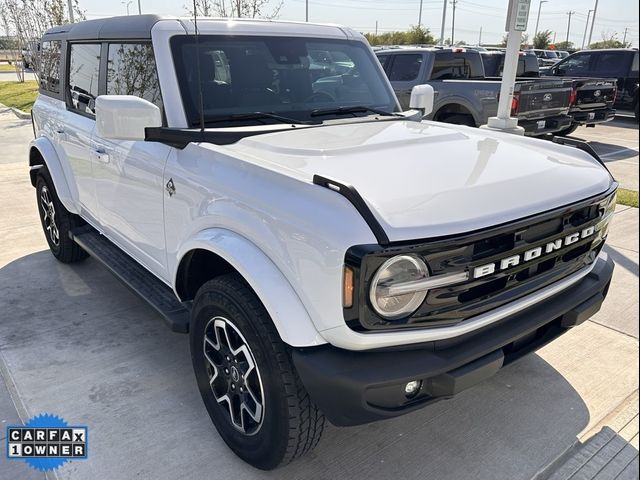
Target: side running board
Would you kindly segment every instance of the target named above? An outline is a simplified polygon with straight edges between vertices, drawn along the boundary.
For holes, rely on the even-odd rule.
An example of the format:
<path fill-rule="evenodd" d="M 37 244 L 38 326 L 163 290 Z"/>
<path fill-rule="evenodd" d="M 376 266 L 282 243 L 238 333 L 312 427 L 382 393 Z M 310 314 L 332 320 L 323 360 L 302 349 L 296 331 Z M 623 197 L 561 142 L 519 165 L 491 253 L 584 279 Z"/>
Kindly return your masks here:
<path fill-rule="evenodd" d="M 186 304 L 180 302 L 170 288 L 124 252 L 99 232 L 87 225 L 70 232 L 70 237 L 84 250 L 102 264 L 113 274 L 135 293 L 143 299 L 161 315 L 167 323 L 170 329 L 175 332 L 187 333 L 189 329 L 190 311 Z"/>
<path fill-rule="evenodd" d="M 313 177 L 313 183 L 336 192 L 345 197 L 356 209 L 372 231 L 378 243 L 383 246 L 388 245 L 390 242 L 386 233 L 364 200 L 353 186 L 343 184 L 338 182 L 316 174 Z"/>

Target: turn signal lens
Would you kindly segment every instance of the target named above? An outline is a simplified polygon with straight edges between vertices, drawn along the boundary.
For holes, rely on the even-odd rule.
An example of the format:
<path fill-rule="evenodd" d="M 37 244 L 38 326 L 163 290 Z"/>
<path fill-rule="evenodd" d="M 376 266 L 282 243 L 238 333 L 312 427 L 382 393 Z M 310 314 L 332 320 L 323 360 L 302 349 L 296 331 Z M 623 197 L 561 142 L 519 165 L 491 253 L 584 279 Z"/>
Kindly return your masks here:
<path fill-rule="evenodd" d="M 352 268 L 348 266 L 344 266 L 343 275 L 343 308 L 349 308 L 353 306 L 354 279 L 354 273 Z"/>

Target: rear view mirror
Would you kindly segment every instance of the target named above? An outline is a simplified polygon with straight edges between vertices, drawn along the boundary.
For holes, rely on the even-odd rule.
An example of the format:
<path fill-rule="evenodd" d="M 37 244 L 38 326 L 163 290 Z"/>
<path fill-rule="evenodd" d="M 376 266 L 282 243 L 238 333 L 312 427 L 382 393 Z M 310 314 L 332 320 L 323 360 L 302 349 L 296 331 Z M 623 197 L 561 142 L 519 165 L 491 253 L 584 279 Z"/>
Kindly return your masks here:
<path fill-rule="evenodd" d="M 421 110 L 423 116 L 430 114 L 432 112 L 434 103 L 434 88 L 430 85 L 417 85 L 411 90 L 410 105 L 411 109 Z"/>
<path fill-rule="evenodd" d="M 138 97 L 129 95 L 101 95 L 95 100 L 96 122 L 96 134 L 105 139 L 137 141 L 145 139 L 145 127 L 162 127 L 162 118 L 160 110 L 157 106 L 148 101 Z"/>

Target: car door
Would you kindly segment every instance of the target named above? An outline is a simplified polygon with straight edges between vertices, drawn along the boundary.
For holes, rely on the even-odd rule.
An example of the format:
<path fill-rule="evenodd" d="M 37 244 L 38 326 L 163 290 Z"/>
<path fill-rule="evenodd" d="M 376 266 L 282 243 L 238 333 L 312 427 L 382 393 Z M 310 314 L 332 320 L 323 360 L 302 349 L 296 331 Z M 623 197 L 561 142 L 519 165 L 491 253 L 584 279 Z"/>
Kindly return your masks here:
<path fill-rule="evenodd" d="M 67 45 L 66 92 L 66 110 L 62 115 L 62 121 L 55 128 L 54 135 L 57 151 L 63 156 L 62 161 L 63 165 L 67 165 L 71 172 L 68 179 L 80 205 L 83 211 L 83 216 L 91 221 L 96 221 L 97 215 L 97 202 L 91 162 L 90 149 L 91 138 L 95 127 L 95 99 L 98 95 L 99 79 L 99 68 L 101 48 L 99 43 L 72 43 Z"/>
<path fill-rule="evenodd" d="M 588 77 L 592 75 L 592 64 L 594 53 L 590 51 L 585 52 L 579 52 L 574 54 L 559 62 L 551 68 L 552 75 L 556 76 L 579 77 Z"/>
<path fill-rule="evenodd" d="M 99 218 L 105 232 L 111 240 L 161 278 L 166 278 L 166 262 L 163 205 L 165 186 L 163 175 L 166 160 L 172 148 L 157 142 L 108 140 L 94 135 L 92 139 L 91 152 L 94 159 L 94 177 L 98 204 Z M 109 95 L 134 95 L 145 99 L 163 108 L 153 51 L 150 43 L 105 43 L 102 50 L 104 58 L 103 65 L 105 72 L 105 93 Z"/>
<path fill-rule="evenodd" d="M 629 109 L 633 108 L 634 91 L 630 84 L 626 81 L 629 77 L 629 73 L 634 55 L 634 52 L 625 50 L 608 50 L 599 52 L 595 56 L 592 69 L 593 77 L 613 78 L 617 79 L 618 92 L 616 98 L 616 107 Z"/>
<path fill-rule="evenodd" d="M 403 110 L 407 110 L 409 107 L 411 92 L 414 86 L 419 85 L 423 77 L 422 74 L 424 66 L 424 58 L 422 53 L 395 53 L 389 55 L 390 57 L 385 66 L 385 70 Z"/>

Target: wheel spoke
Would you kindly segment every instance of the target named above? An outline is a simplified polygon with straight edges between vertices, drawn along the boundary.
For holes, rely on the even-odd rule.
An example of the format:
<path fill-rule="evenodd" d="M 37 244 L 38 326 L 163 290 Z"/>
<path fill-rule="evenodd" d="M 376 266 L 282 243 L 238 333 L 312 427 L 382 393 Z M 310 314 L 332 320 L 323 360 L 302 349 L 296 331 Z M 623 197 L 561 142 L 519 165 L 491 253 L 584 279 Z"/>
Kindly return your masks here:
<path fill-rule="evenodd" d="M 218 377 L 218 367 L 206 352 L 204 354 L 208 362 L 211 366 L 213 368 L 214 374 L 213 374 L 211 379 L 210 380 L 210 384 L 212 384 L 214 380 Z"/>
<path fill-rule="evenodd" d="M 241 409 L 247 412 L 255 422 L 259 422 L 262 414 L 262 405 L 258 402 L 256 400 L 253 394 L 247 389 L 252 399 L 255 403 L 255 407 L 253 411 L 249 408 L 244 398 L 241 404 Z"/>
<path fill-rule="evenodd" d="M 219 342 L 218 343 L 214 343 L 205 333 L 205 347 L 207 343 L 208 344 L 217 351 L 219 351 L 220 347 Z"/>
<path fill-rule="evenodd" d="M 222 317 L 213 317 L 206 326 L 203 344 L 206 363 L 211 366 L 209 373 L 210 377 L 209 382 L 216 401 L 228 411 L 230 421 L 235 428 L 246 435 L 253 435 L 261 427 L 264 415 L 264 394 L 260 374 L 254 357 L 246 340 L 234 324 Z"/>

